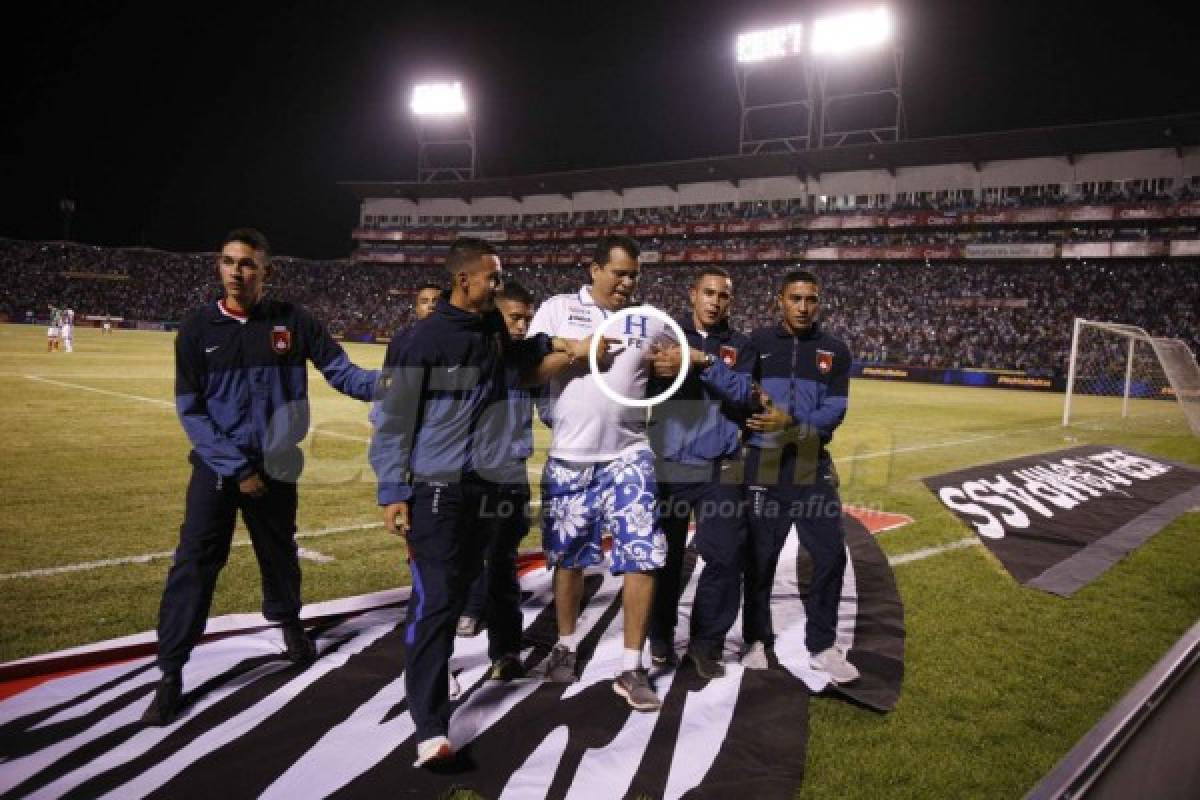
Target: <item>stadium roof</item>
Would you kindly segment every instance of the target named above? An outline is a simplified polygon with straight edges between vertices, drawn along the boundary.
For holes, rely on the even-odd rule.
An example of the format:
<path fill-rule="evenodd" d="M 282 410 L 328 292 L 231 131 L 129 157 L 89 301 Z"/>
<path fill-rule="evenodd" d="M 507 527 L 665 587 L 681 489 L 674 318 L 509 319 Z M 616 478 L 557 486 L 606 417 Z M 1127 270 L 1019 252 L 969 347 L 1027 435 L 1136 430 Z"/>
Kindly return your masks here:
<path fill-rule="evenodd" d="M 886 169 L 953 163 L 973 163 L 1041 157 L 1072 158 L 1080 154 L 1166 147 L 1183 148 L 1200 144 L 1200 113 L 1130 120 L 941 137 L 783 153 L 742 156 L 729 156 L 508 177 L 432 183 L 371 181 L 339 183 L 361 198 L 399 197 L 414 200 L 425 198 L 523 197 L 533 195 L 560 194 L 568 197 L 577 192 L 610 190 L 620 193 L 629 188 L 721 181 L 737 184 L 740 180 L 787 175 L 805 177 L 844 171 Z"/>

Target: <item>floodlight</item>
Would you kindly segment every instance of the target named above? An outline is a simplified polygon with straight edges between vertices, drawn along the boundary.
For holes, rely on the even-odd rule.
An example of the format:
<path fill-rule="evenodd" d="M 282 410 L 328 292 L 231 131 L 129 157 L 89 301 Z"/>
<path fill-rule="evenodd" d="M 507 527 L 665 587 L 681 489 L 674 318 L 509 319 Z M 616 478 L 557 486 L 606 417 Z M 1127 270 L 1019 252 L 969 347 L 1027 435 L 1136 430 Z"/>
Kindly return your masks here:
<path fill-rule="evenodd" d="M 853 12 L 819 19 L 814 22 L 811 48 L 813 53 L 819 55 L 835 55 L 863 50 L 880 45 L 890 40 L 892 35 L 892 18 L 887 8 L 881 6 L 870 11 Z"/>
<path fill-rule="evenodd" d="M 798 23 L 785 26 L 740 34 L 736 41 L 737 59 L 739 63 L 752 63 L 783 58 L 800 54 L 803 49 L 803 26 Z"/>
<path fill-rule="evenodd" d="M 410 108 L 416 116 L 458 116 L 467 114 L 467 106 L 462 82 L 421 84 L 413 86 Z"/>

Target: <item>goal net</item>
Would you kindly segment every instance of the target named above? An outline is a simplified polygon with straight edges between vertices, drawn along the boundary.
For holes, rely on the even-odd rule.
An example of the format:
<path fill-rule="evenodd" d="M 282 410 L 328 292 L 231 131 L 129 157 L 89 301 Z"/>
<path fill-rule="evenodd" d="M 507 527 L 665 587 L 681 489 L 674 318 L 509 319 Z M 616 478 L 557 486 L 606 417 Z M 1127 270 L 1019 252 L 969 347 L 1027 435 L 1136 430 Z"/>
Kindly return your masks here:
<path fill-rule="evenodd" d="M 1063 415 L 1063 426 L 1083 417 L 1159 418 L 1165 421 L 1178 418 L 1176 409 L 1181 409 L 1193 434 L 1200 438 L 1200 371 L 1195 356 L 1183 340 L 1152 336 L 1140 327 L 1116 323 L 1091 321 L 1077 318 L 1074 323 Z"/>

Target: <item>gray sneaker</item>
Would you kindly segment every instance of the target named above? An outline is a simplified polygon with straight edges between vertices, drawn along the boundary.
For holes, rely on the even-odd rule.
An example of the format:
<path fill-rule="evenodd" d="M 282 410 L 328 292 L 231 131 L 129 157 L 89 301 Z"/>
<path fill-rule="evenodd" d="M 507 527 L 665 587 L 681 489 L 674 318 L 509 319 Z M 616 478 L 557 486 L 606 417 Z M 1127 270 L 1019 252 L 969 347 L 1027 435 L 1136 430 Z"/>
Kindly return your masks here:
<path fill-rule="evenodd" d="M 661 701 L 654 692 L 649 683 L 647 670 L 645 668 L 625 671 L 618 675 L 612 684 L 614 692 L 625 698 L 631 707 L 639 711 L 658 711 L 661 706 Z"/>
<path fill-rule="evenodd" d="M 837 646 L 832 646 L 810 658 L 810 666 L 828 674 L 832 683 L 838 685 L 853 683 L 859 679 L 860 675 L 859 671 L 847 660 L 845 652 Z"/>
<path fill-rule="evenodd" d="M 756 670 L 764 670 L 769 668 L 770 664 L 765 646 L 762 642 L 752 642 L 746 650 L 741 659 L 741 664 L 745 669 Z"/>
<path fill-rule="evenodd" d="M 547 680 L 556 683 L 572 683 L 578 681 L 578 676 L 576 672 L 576 653 L 563 645 L 556 645 L 552 650 L 547 664 L 546 673 Z"/>

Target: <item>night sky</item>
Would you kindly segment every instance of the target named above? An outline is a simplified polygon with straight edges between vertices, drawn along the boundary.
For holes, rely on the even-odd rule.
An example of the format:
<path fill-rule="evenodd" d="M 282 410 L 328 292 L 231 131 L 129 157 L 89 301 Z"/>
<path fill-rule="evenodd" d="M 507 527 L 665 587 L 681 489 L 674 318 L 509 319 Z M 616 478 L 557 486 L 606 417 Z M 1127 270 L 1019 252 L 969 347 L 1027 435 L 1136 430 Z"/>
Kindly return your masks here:
<path fill-rule="evenodd" d="M 308 257 L 347 256 L 358 205 L 337 180 L 406 180 L 415 177 L 415 136 L 405 107 L 409 82 L 439 68 L 463 75 L 475 104 L 483 175 L 496 176 L 728 154 L 737 150 L 737 104 L 732 67 L 734 34 L 739 30 L 805 17 L 822 9 L 863 7 L 860 3 L 746 2 L 595 3 L 327 2 L 158 3 L 108 2 L 65 3 L 44 1 L 21 5 L 25 19 L 7 18 L 3 39 L 5 120 L 2 127 L 0 236 L 29 239 L 61 237 L 60 197 L 77 200 L 72 239 L 104 245 L 142 245 L 182 251 L 210 250 L 225 230 L 245 223 L 263 228 L 279 253 Z M 1070 0 L 911 0 L 891 4 L 904 27 L 906 102 L 912 138 L 1200 111 L 1200 70 L 1194 65 L 1200 27 L 1181 13 L 1186 4 L 1138 2 L 1118 16 L 1104 4 Z"/>

